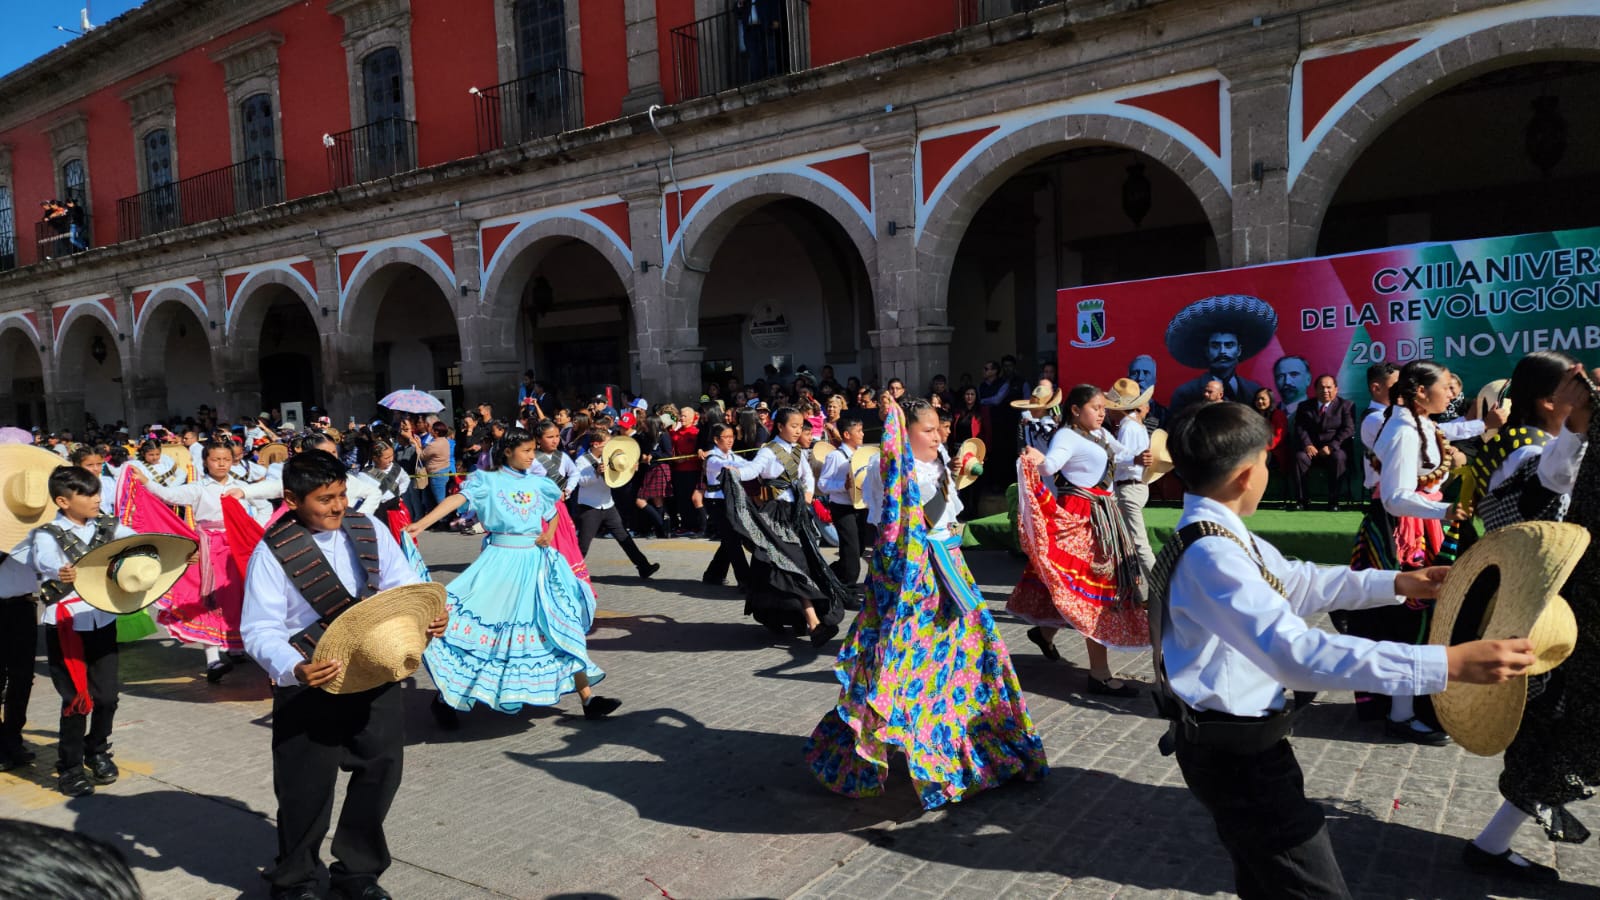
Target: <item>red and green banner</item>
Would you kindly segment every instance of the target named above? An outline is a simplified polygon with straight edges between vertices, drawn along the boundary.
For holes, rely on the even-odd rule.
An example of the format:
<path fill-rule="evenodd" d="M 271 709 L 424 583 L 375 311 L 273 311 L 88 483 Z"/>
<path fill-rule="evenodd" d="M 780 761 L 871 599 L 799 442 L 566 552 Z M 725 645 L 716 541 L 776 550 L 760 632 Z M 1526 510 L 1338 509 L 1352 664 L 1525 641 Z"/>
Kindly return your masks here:
<path fill-rule="evenodd" d="M 1459 375 L 1469 396 L 1490 380 L 1508 376 L 1518 359 L 1535 350 L 1561 350 L 1592 366 L 1600 361 L 1600 228 L 1417 245 L 1213 272 L 1059 290 L 1060 376 L 1067 385 L 1085 380 L 1104 387 L 1123 375 L 1148 383 L 1153 370 L 1158 403 L 1179 407 L 1200 394 L 1211 377 L 1223 381 L 1227 397 L 1249 403 L 1258 387 L 1268 387 L 1281 402 L 1297 401 L 1321 373 L 1336 376 L 1343 396 L 1365 403 L 1365 371 L 1371 363 L 1433 359 Z"/>

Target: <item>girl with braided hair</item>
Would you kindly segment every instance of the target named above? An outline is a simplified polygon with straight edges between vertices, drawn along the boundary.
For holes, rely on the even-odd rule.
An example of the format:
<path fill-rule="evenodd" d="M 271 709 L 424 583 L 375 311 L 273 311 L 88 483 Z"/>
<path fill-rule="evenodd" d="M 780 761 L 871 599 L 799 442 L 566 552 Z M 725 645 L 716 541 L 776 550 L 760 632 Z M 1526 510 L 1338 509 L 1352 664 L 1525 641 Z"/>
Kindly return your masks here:
<path fill-rule="evenodd" d="M 1463 455 L 1451 448 L 1431 417 L 1447 409 L 1453 397 L 1449 370 L 1437 363 L 1422 359 L 1404 365 L 1391 391 L 1392 404 L 1387 408 L 1371 452 L 1380 480 L 1356 539 L 1351 568 L 1414 571 L 1433 565 L 1442 544 L 1444 524 L 1470 518 L 1470 509 L 1443 500 L 1441 491 L 1452 470 L 1465 462 Z M 1393 606 L 1340 612 L 1333 621 L 1343 632 L 1374 640 L 1416 644 L 1427 640 L 1432 604 L 1419 600 Z M 1357 692 L 1358 717 L 1368 721 L 1386 713 L 1385 729 L 1390 736 L 1424 745 L 1444 745 L 1449 739 L 1433 722 L 1431 703 L 1408 696 L 1386 697 Z"/>
<path fill-rule="evenodd" d="M 1476 871 L 1543 883 L 1559 880 L 1555 869 L 1529 861 L 1509 847 L 1520 826 L 1536 818 L 1551 841 L 1582 843 L 1590 833 L 1567 809 L 1567 804 L 1593 795 L 1600 784 L 1600 658 L 1594 639 L 1600 632 L 1600 595 L 1596 575 L 1600 543 L 1593 541 L 1561 592 L 1574 613 L 1579 637 L 1573 655 L 1552 672 L 1529 678 L 1527 702 L 1516 737 L 1505 751 L 1499 785 L 1504 802 L 1480 833 L 1463 847 L 1463 863 Z M 1511 408 L 1507 423 L 1473 463 L 1478 476 L 1477 510 L 1488 532 L 1524 520 L 1564 520 L 1582 525 L 1600 539 L 1600 459 L 1587 458 L 1600 446 L 1600 392 L 1575 360 L 1564 354 L 1541 350 L 1522 359 L 1513 372 L 1510 390 Z"/>

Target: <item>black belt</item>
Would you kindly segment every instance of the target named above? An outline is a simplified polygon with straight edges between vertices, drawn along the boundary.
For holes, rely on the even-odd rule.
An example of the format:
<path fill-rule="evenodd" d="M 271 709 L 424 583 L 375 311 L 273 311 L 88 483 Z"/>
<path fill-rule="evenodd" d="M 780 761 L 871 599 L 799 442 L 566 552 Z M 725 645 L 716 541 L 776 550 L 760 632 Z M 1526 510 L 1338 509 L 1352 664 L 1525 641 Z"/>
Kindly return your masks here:
<path fill-rule="evenodd" d="M 1134 478 L 1136 479 L 1128 479 L 1114 482 L 1114 487 L 1118 487 L 1128 485 L 1142 483 L 1141 479 Z"/>
<path fill-rule="evenodd" d="M 35 595 L 31 594 L 20 595 L 20 596 L 0 598 L 0 604 L 12 605 L 13 604 L 25 604 L 33 605 L 36 601 Z"/>
<path fill-rule="evenodd" d="M 1244 755 L 1258 754 L 1271 748 L 1291 734 L 1298 709 L 1287 709 L 1262 717 L 1244 717 L 1209 711 L 1198 712 L 1173 725 L 1185 743 L 1205 749 Z"/>

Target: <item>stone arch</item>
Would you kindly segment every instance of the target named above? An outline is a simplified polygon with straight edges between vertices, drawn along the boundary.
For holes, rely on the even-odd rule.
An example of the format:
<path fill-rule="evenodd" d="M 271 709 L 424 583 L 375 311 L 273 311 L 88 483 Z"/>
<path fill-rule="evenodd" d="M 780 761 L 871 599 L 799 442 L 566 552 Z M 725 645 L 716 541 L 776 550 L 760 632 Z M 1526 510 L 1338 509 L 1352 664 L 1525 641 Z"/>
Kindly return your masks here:
<path fill-rule="evenodd" d="M 516 321 L 524 286 L 550 252 L 568 242 L 582 243 L 599 253 L 608 263 L 631 298 L 633 294 L 634 265 L 613 240 L 597 226 L 576 218 L 561 216 L 538 221 L 512 235 L 496 252 L 498 260 L 481 286 L 481 306 L 478 312 L 487 324 L 481 339 L 509 353 L 515 340 L 515 329 L 502 327 Z"/>
<path fill-rule="evenodd" d="M 187 290 L 174 286 L 169 286 L 153 292 L 145 301 L 134 324 L 134 338 L 135 352 L 142 370 L 152 361 L 158 360 L 165 343 L 166 332 L 172 312 L 165 308 L 175 304 L 180 308 L 191 313 L 202 329 L 208 329 L 209 313 L 199 299 Z M 159 335 L 152 336 L 152 326 L 161 331 Z"/>
<path fill-rule="evenodd" d="M 130 362 L 130 343 L 119 338 L 120 331 L 114 319 L 99 301 L 78 303 L 64 315 L 55 336 L 53 392 L 63 413 L 64 426 L 74 430 L 84 427 L 83 414 L 94 415 L 103 425 L 126 417 L 128 409 L 126 389 Z M 92 334 L 98 336 L 101 331 L 108 355 L 104 362 L 96 362 L 91 356 Z"/>
<path fill-rule="evenodd" d="M 397 264 L 407 265 L 422 271 L 436 284 L 459 321 L 460 317 L 460 294 L 454 281 L 454 273 L 435 257 L 410 246 L 398 245 L 367 253 L 358 264 L 342 294 L 339 328 L 340 333 L 347 336 L 357 335 L 370 332 L 380 304 L 398 271 Z"/>
<path fill-rule="evenodd" d="M 219 389 L 218 372 L 214 362 L 216 350 L 207 312 L 197 297 L 182 288 L 170 287 L 154 292 L 145 302 L 136 325 L 131 359 L 127 367 L 132 374 L 133 415 L 138 423 L 194 410 L 201 404 L 214 402 Z"/>
<path fill-rule="evenodd" d="M 225 343 L 232 349 L 255 343 L 272 299 L 278 292 L 274 287 L 286 290 L 303 302 L 314 321 L 321 321 L 320 308 L 317 295 L 296 275 L 285 269 L 270 268 L 253 272 L 239 286 L 230 308 L 225 334 Z"/>
<path fill-rule="evenodd" d="M 45 399 L 54 380 L 47 347 L 42 343 L 31 322 L 20 316 L 0 318 L 0 421 L 7 425 L 46 426 Z M 39 379 L 37 396 L 24 396 L 18 393 L 18 378 Z"/>
<path fill-rule="evenodd" d="M 1600 15 L 1513 21 L 1492 26 L 1458 37 L 1400 67 L 1366 93 L 1338 119 L 1299 171 L 1289 196 L 1291 258 L 1314 255 L 1323 220 L 1345 176 L 1364 152 L 1394 123 L 1427 100 L 1463 82 L 1490 71 L 1549 60 L 1600 61 Z"/>
<path fill-rule="evenodd" d="M 1232 199 L 1228 188 L 1203 161 L 1178 140 L 1157 128 L 1128 118 L 1099 114 L 1065 116 L 1026 126 L 984 149 L 956 176 L 931 209 L 924 212 L 924 225 L 917 244 L 918 270 L 928 274 L 930 289 L 926 294 L 936 311 L 937 320 L 920 324 L 943 324 L 948 297 L 950 277 L 955 258 L 974 216 L 993 193 L 1010 178 L 1034 164 L 1076 146 L 1110 146 L 1142 153 L 1174 173 L 1188 188 L 1205 214 L 1215 240 L 1220 267 L 1227 267 L 1231 260 Z"/>
<path fill-rule="evenodd" d="M 65 347 L 64 340 L 79 320 L 86 316 L 96 319 L 105 327 L 115 342 L 120 332 L 120 327 L 111 313 L 98 301 L 90 301 L 76 304 L 65 313 L 54 334 L 54 344 L 57 358 L 65 355 L 63 351 Z M 120 353 L 126 347 L 118 347 Z"/>
<path fill-rule="evenodd" d="M 767 172 L 748 177 L 714 194 L 701 208 L 695 209 L 670 246 L 670 259 L 664 260 L 666 296 L 680 298 L 669 311 L 671 328 L 698 328 L 700 294 L 706 273 L 719 247 L 740 221 L 757 209 L 778 200 L 798 199 L 817 207 L 847 235 L 868 275 L 868 283 L 873 299 L 880 295 L 876 283 L 877 241 L 871 227 L 839 193 L 808 177 L 788 172 Z"/>

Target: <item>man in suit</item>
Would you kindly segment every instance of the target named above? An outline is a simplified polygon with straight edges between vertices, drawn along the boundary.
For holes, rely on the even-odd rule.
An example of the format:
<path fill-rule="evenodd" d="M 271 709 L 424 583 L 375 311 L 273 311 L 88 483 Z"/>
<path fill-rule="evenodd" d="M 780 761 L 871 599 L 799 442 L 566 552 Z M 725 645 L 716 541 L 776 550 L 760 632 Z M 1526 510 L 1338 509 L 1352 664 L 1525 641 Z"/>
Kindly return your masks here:
<path fill-rule="evenodd" d="M 1333 468 L 1329 491 L 1330 509 L 1338 510 L 1338 485 L 1343 478 L 1348 463 L 1346 445 L 1355 432 L 1354 406 L 1350 401 L 1339 397 L 1336 380 L 1330 375 L 1323 374 L 1315 382 L 1314 397 L 1301 403 L 1295 414 L 1295 439 L 1300 443 L 1296 458 L 1295 480 L 1296 496 L 1301 509 L 1307 508 L 1306 477 L 1313 465 L 1325 461 Z"/>

